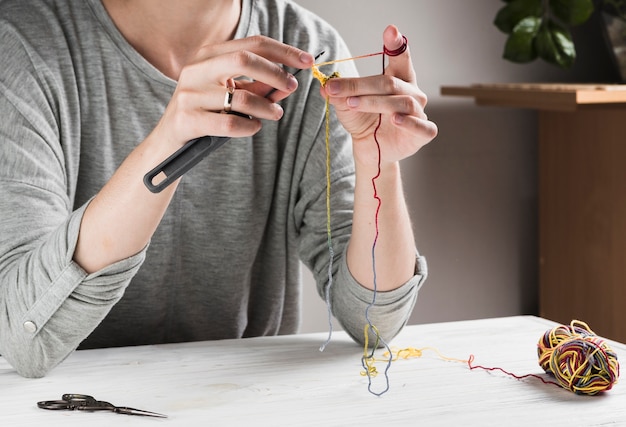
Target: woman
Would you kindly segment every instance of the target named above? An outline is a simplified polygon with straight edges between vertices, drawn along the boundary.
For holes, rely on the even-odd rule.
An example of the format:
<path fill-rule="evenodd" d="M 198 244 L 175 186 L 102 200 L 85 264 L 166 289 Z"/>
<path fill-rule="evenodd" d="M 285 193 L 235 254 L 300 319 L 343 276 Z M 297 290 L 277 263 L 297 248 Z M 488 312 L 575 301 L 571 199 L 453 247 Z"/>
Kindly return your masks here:
<path fill-rule="evenodd" d="M 416 249 L 402 192 L 399 163 L 435 137 L 436 127 L 424 114 L 426 96 L 417 88 L 409 51 L 390 58 L 385 75 L 359 78 L 349 61 L 337 69 L 343 77 L 331 80 L 323 89 L 311 76 L 312 55 L 324 50 L 327 59 L 349 56 L 344 43 L 327 23 L 288 0 L 72 0 L 0 1 L 0 54 L 8 62 L 0 72 L 0 199 L 2 240 L 0 244 L 0 352 L 23 376 L 41 377 L 79 346 L 86 348 L 294 333 L 298 326 L 300 289 L 299 258 L 314 272 L 321 296 L 331 282 L 329 303 L 342 326 L 358 341 L 363 341 L 364 311 L 378 290 L 370 315 L 384 339 L 392 338 L 406 323 L 425 273 Z M 229 136 L 233 138 L 160 194 L 149 192 L 143 183 L 143 176 L 189 140 L 205 135 Z M 327 240 L 324 97 L 334 106 L 331 121 L 332 282 L 327 277 L 330 260 Z M 376 250 L 376 280 L 371 260 L 377 202 L 372 196 L 372 179 L 378 172 L 378 154 L 374 134 L 382 147 L 377 192 L 382 201 Z M 403 36 L 391 25 L 382 36 L 387 50 L 401 48 Z M 230 108 L 251 118 L 221 112 Z"/>

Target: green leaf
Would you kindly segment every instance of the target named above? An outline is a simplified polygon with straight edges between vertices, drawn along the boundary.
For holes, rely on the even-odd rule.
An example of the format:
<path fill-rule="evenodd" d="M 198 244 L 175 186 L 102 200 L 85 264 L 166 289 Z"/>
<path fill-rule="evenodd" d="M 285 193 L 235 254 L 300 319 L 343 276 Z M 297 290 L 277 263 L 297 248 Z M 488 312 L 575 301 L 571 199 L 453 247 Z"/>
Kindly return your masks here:
<path fill-rule="evenodd" d="M 499 10 L 494 20 L 494 25 L 501 31 L 507 34 L 511 34 L 516 25 L 523 19 L 530 16 L 541 17 L 543 13 L 541 0 L 512 0 L 506 3 L 508 4 Z"/>
<path fill-rule="evenodd" d="M 547 62 L 562 68 L 570 68 L 576 60 L 576 53 L 575 48 L 570 31 L 553 21 L 549 21 L 547 25 L 543 25 L 540 29 L 535 40 L 536 50 L 539 57 Z"/>
<path fill-rule="evenodd" d="M 541 26 L 542 19 L 537 17 L 528 17 L 521 20 L 515 27 L 506 42 L 503 57 L 508 60 L 513 62 L 522 63 L 533 61 L 537 56 L 537 52 L 535 46 L 535 39 Z"/>
<path fill-rule="evenodd" d="M 550 0 L 549 4 L 552 14 L 564 24 L 571 26 L 579 25 L 587 21 L 594 11 L 594 5 L 593 0 Z"/>

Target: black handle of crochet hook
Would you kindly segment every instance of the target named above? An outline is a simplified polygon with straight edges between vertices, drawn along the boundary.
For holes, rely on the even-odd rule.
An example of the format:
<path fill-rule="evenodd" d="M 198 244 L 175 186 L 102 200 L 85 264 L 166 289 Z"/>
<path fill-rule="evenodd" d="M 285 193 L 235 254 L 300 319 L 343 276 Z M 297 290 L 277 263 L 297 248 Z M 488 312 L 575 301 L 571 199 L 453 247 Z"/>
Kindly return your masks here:
<path fill-rule="evenodd" d="M 190 141 L 145 175 L 143 181 L 147 188 L 154 193 L 159 193 L 177 179 L 179 178 L 207 156 L 228 141 L 231 137 L 204 136 Z M 155 185 L 155 180 L 158 181 Z"/>
<path fill-rule="evenodd" d="M 210 136 L 204 136 L 189 141 L 182 147 L 145 175 L 143 179 L 144 183 L 149 190 L 154 193 L 159 193 L 187 172 L 207 156 L 232 138 L 228 137 Z M 249 115 L 233 111 L 228 113 L 251 119 Z"/>

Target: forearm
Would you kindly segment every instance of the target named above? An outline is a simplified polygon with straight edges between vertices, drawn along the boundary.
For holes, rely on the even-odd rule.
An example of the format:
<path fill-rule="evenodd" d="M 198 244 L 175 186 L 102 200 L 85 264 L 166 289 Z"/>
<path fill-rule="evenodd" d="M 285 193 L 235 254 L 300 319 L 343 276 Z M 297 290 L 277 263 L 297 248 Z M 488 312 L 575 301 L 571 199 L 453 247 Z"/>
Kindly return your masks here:
<path fill-rule="evenodd" d="M 416 251 L 414 238 L 410 220 L 403 193 L 399 163 L 395 162 L 381 167 L 380 175 L 374 181 L 373 179 L 377 174 L 377 168 L 357 164 L 356 172 L 355 195 L 352 234 L 348 248 L 347 259 L 350 272 L 359 283 L 370 289 L 374 289 L 374 270 L 372 260 L 372 249 L 375 245 L 376 289 L 380 291 L 390 291 L 401 286 L 414 276 Z"/>
<path fill-rule="evenodd" d="M 177 181 L 160 193 L 152 194 L 143 183 L 143 175 L 169 156 L 174 149 L 160 145 L 149 137 L 135 149 L 124 161 L 109 181 L 94 198 L 87 208 L 81 224 L 74 260 L 89 273 L 95 272 L 109 265 L 138 253 L 147 245 L 161 220 L 176 188 Z"/>

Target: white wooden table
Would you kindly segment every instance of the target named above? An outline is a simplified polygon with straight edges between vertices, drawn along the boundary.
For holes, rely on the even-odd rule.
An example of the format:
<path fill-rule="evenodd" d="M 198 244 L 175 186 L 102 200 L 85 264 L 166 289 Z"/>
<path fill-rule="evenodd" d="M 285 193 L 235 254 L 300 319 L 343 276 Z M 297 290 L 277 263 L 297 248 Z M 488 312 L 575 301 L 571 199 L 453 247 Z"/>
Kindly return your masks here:
<path fill-rule="evenodd" d="M 379 398 L 367 392 L 367 378 L 360 375 L 362 348 L 356 345 L 342 332 L 337 332 L 324 352 L 317 351 L 327 334 L 315 334 L 81 351 L 76 352 L 43 379 L 20 378 L 6 361 L 0 358 L 0 422 L 2 426 L 106 426 L 110 425 L 165 426 L 307 426 L 395 425 L 452 426 L 509 426 L 516 425 L 575 426 L 626 425 L 626 385 L 618 382 L 612 390 L 597 396 L 580 396 L 532 378 L 518 381 L 502 373 L 468 369 L 467 364 L 442 361 L 434 352 L 425 352 L 422 358 L 394 361 L 390 369 L 390 390 Z M 532 316 L 503 318 L 409 326 L 390 345 L 397 347 L 437 347 L 445 356 L 465 359 L 473 353 L 476 364 L 501 367 L 517 374 L 544 374 L 537 363 L 536 342 L 554 323 Z M 102 412 L 98 413 L 41 410 L 35 405 L 38 400 L 59 399 L 63 393 L 85 393 L 116 404 L 168 414 L 168 419 L 156 419 Z M 622 364 L 626 363 L 626 345 L 610 342 Z M 373 380 L 374 389 L 384 387 L 384 378 L 380 375 Z"/>

